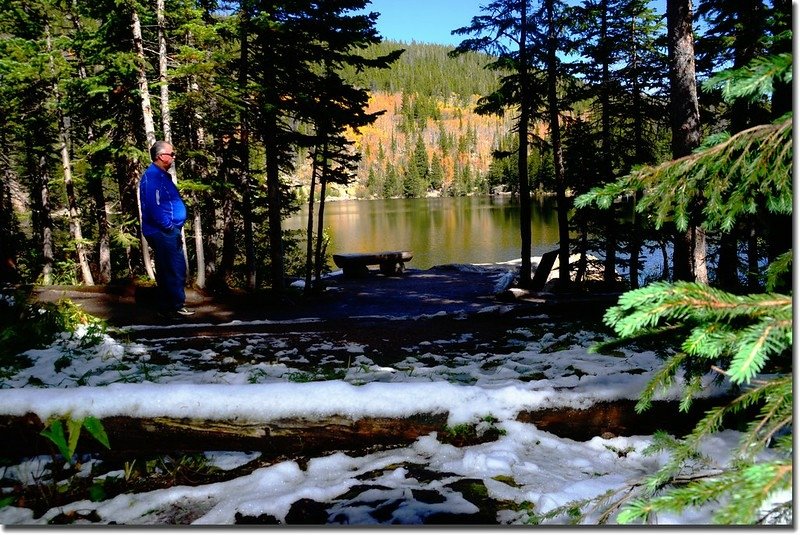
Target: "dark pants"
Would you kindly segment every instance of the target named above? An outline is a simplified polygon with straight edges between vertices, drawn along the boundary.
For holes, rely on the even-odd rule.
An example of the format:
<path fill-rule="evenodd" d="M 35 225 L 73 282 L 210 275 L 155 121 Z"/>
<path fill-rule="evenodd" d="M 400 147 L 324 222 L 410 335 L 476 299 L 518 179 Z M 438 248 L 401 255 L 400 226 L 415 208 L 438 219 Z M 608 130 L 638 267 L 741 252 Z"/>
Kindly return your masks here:
<path fill-rule="evenodd" d="M 179 228 L 175 228 L 171 231 L 163 231 L 146 237 L 147 241 L 154 253 L 156 280 L 160 295 L 159 308 L 168 311 L 177 310 L 184 306 L 185 300 L 186 265 L 182 245 L 181 232 Z"/>

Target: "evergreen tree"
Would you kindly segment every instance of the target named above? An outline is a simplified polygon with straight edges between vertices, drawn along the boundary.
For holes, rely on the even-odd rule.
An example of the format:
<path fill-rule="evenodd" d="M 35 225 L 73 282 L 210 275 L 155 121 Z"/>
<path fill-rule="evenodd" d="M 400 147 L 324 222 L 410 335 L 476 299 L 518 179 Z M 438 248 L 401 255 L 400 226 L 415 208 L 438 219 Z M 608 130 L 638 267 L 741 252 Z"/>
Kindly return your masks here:
<path fill-rule="evenodd" d="M 353 51 L 380 40 L 374 27 L 376 15 L 360 16 L 348 16 L 346 12 L 364 8 L 367 0 L 353 0 L 317 4 L 311 11 L 309 19 L 311 26 L 308 33 L 314 36 L 318 54 L 311 60 L 323 70 L 304 103 L 306 107 L 300 110 L 300 116 L 314 126 L 315 131 L 309 140 L 313 147 L 314 159 L 309 211 L 307 288 L 311 289 L 311 250 L 314 189 L 313 185 L 314 171 L 319 170 L 321 196 L 318 221 L 317 243 L 314 265 L 316 285 L 320 283 L 323 259 L 322 250 L 325 193 L 328 183 L 347 185 L 353 178 L 360 156 L 352 150 L 353 143 L 344 136 L 348 128 L 358 132 L 360 128 L 370 124 L 384 112 L 366 113 L 368 94 L 364 89 L 352 86 L 338 73 L 343 65 L 369 66 L 373 68 L 385 68 L 398 58 L 402 51 L 398 51 L 367 60 Z"/>
<path fill-rule="evenodd" d="M 430 187 L 433 191 L 437 191 L 441 190 L 444 184 L 444 170 L 442 164 L 442 159 L 438 153 L 434 152 L 431 158 L 429 181 Z"/>
<path fill-rule="evenodd" d="M 697 40 L 698 62 L 698 71 L 708 76 L 716 65 L 728 64 L 735 68 L 742 68 L 756 57 L 763 56 L 767 49 L 770 35 L 774 35 L 775 29 L 770 27 L 769 11 L 763 1 L 741 2 L 721 2 L 717 0 L 706 0 L 698 4 L 697 18 L 703 21 L 703 31 Z M 762 223 L 751 220 L 719 236 L 719 258 L 716 271 L 717 282 L 724 288 L 735 290 L 740 286 L 739 273 L 739 243 L 746 244 L 749 258 L 747 269 L 748 286 L 752 288 L 757 286 L 759 255 L 757 242 L 765 227 Z M 707 98 L 715 109 L 714 115 L 717 123 L 728 124 L 722 128 L 734 134 L 768 120 L 769 101 L 763 98 L 753 102 L 742 100 L 736 101 L 727 106 L 719 100 L 719 93 L 705 93 Z"/>
<path fill-rule="evenodd" d="M 391 162 L 386 162 L 386 169 L 384 173 L 385 177 L 383 193 L 383 198 L 392 198 L 401 197 L 403 194 L 403 182 L 395 167 Z"/>
<path fill-rule="evenodd" d="M 742 389 L 732 403 L 708 412 L 689 435 L 679 440 L 658 434 L 652 451 L 669 451 L 671 460 L 643 484 L 640 495 L 628 503 L 618 518 L 619 522 L 647 521 L 662 511 L 680 511 L 691 506 L 720 502 L 713 519 L 722 524 L 770 523 L 791 518 L 792 501 L 770 502 L 792 486 L 792 296 L 774 293 L 777 288 L 789 288 L 784 279 L 791 271 L 792 253 L 788 250 L 769 266 L 766 294 L 739 296 L 693 282 L 659 283 L 622 295 L 617 306 L 608 310 L 604 320 L 623 339 L 679 334 L 679 348 L 651 380 L 640 397 L 636 410 L 645 411 L 658 391 L 669 386 L 682 371 L 684 388 L 681 409 L 687 411 L 694 397 L 703 390 L 703 375 L 712 370 Z M 728 230 L 762 206 L 775 214 L 792 214 L 792 119 L 790 114 L 775 123 L 753 127 L 682 158 L 654 167 L 640 169 L 616 183 L 593 191 L 577 200 L 579 206 L 594 202 L 604 208 L 624 192 L 643 191 L 637 210 L 652 214 L 660 225 L 673 218 L 681 232 L 692 224 L 691 208 L 699 191 L 707 201 L 702 213 L 704 229 Z M 773 88 L 773 80 L 791 81 L 791 55 L 782 55 L 753 61 L 746 67 L 709 79 L 709 85 L 726 84 L 725 97 L 756 99 Z M 755 407 L 742 440 L 727 469 L 703 473 L 704 463 L 698 449 L 706 437 L 724 427 L 726 418 Z M 774 460 L 759 459 L 759 454 L 771 447 Z"/>
<path fill-rule="evenodd" d="M 487 65 L 498 72 L 509 71 L 513 73 L 504 78 L 499 88 L 483 97 L 478 108 L 479 113 L 502 113 L 507 107 L 516 106 L 519 111 L 516 126 L 519 139 L 517 151 L 520 204 L 520 227 L 521 251 L 520 286 L 525 287 L 531 283 L 531 206 L 529 178 L 527 174 L 530 117 L 534 101 L 534 93 L 531 87 L 532 82 L 530 78 L 532 49 L 534 45 L 529 37 L 532 29 L 532 17 L 529 0 L 496 0 L 482 7 L 482 14 L 474 17 L 470 26 L 452 30 L 455 35 L 475 35 L 461 42 L 450 56 L 456 56 L 469 52 L 481 51 L 497 57 Z"/>
<path fill-rule="evenodd" d="M 415 175 L 418 177 L 419 182 L 417 186 L 417 196 L 424 196 L 430 186 L 430 165 L 425 144 L 421 135 L 417 137 L 412 157 L 411 167 L 413 167 Z"/>

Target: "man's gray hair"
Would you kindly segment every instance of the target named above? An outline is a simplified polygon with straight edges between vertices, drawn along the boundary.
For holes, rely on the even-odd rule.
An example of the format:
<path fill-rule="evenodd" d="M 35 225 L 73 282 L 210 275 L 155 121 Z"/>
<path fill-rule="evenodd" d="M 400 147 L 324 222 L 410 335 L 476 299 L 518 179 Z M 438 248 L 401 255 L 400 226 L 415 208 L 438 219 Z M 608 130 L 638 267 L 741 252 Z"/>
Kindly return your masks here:
<path fill-rule="evenodd" d="M 157 159 L 158 155 L 167 152 L 166 147 L 170 144 L 162 140 L 158 140 L 151 146 L 150 151 L 151 160 L 154 161 Z"/>

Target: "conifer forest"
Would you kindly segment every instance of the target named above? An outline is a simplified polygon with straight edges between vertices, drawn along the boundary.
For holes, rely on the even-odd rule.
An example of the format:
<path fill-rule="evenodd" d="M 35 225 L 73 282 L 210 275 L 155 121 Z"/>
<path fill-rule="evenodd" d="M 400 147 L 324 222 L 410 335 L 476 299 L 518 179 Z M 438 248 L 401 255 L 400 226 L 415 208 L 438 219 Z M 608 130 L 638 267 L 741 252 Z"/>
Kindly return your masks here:
<path fill-rule="evenodd" d="M 175 146 L 174 178 L 189 211 L 183 235 L 191 287 L 205 292 L 261 292 L 277 300 L 285 297 L 293 280 L 305 279 L 304 297 L 322 288 L 322 275 L 330 270 L 323 209 L 330 200 L 504 195 L 520 205 L 518 288 L 532 288 L 531 200 L 544 195 L 555 199 L 559 241 L 554 294 L 619 292 L 619 300 L 602 318 L 617 338 L 610 345 L 654 339 L 675 349 L 642 392 L 636 411 L 644 411 L 680 373 L 683 411 L 704 387 L 701 378 L 712 370 L 738 390 L 732 402 L 707 414 L 688 436 L 674 440 L 658 436 L 655 446 L 671 456 L 618 521 L 646 521 L 653 514 L 725 498 L 719 523 L 758 523 L 771 515 L 790 516 L 791 503 L 760 510 L 774 491 L 792 489 L 792 127 L 792 2 L 788 0 L 486 0 L 467 26 L 449 29 L 461 40 L 457 46 L 383 40 L 368 0 L 0 0 L 0 289 L 56 285 L 88 286 L 154 284 L 153 256 L 141 234 L 138 181 L 150 161 L 149 148 L 159 139 Z M 700 441 L 735 416 L 745 437 L 731 470 L 686 478 Z M 0 370 L 10 361 L 3 344 L 14 336 L 20 316 L 0 310 Z M 640 283 L 644 250 L 664 256 L 659 280 Z M 283 221 L 307 205 L 310 215 L 307 230 L 287 230 Z M 778 451 L 777 460 L 760 462 L 764 450 Z"/>
<path fill-rule="evenodd" d="M 2 0 L 0 70 L 2 199 L 0 249 L 4 282 L 98 284 L 153 276 L 148 253 L 139 236 L 136 182 L 149 161 L 148 148 L 157 139 L 169 140 L 180 150 L 175 172 L 190 211 L 185 235 L 193 282 L 199 286 L 281 289 L 285 276 L 303 273 L 301 241 L 323 237 L 291 235 L 281 229 L 281 220 L 301 204 L 330 197 L 375 198 L 514 193 L 524 202 L 533 193 L 557 195 L 562 253 L 584 251 L 602 236 L 609 278 L 615 264 L 630 262 L 631 281 L 636 281 L 638 249 L 643 238 L 675 242 L 672 279 L 707 278 L 707 263 L 713 266 L 713 278 L 725 288 L 759 288 L 762 263 L 790 247 L 789 215 L 758 199 L 709 195 L 695 182 L 685 189 L 691 230 L 676 241 L 675 217 L 656 229 L 648 217 L 636 217 L 625 227 L 590 208 L 573 211 L 573 199 L 595 187 L 612 183 L 638 168 L 685 156 L 703 145 L 775 120 L 791 110 L 789 82 L 780 79 L 751 98 L 726 98 L 725 88 L 742 76 L 711 83 L 723 71 L 761 65 L 792 50 L 789 1 L 730 3 L 715 0 L 699 1 L 694 12 L 658 13 L 645 0 L 606 0 L 525 2 L 525 28 L 516 2 L 491 2 L 485 13 L 475 13 L 472 27 L 451 29 L 464 37 L 457 49 L 435 44 L 383 42 L 375 27 L 376 15 L 357 15 L 369 2 L 143 2 L 104 3 Z M 724 230 L 701 228 L 703 214 L 725 201 L 754 204 L 741 207 L 754 217 L 726 220 Z M 672 50 L 687 43 L 673 34 L 697 30 L 687 50 Z M 692 73 L 674 71 L 679 57 L 691 58 Z M 526 259 L 530 240 L 523 230 L 521 258 Z M 780 197 L 781 190 L 763 190 L 765 197 Z M 630 206 L 636 197 L 626 197 L 616 208 Z M 789 188 L 788 176 L 774 187 Z"/>

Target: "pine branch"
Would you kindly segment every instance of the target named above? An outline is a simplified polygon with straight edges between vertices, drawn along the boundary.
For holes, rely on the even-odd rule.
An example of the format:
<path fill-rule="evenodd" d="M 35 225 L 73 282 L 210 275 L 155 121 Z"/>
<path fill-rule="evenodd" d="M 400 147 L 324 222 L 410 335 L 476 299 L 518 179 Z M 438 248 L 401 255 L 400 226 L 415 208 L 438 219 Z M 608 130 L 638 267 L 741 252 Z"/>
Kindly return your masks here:
<path fill-rule="evenodd" d="M 641 167 L 614 183 L 595 188 L 575 200 L 576 207 L 584 208 L 594 204 L 601 208 L 609 208 L 615 199 L 636 194 L 641 191 L 646 192 L 636 207 L 637 213 L 654 213 L 656 229 L 671 220 L 682 230 L 688 228 L 693 207 L 702 199 L 706 199 L 703 226 L 706 230 L 730 230 L 737 219 L 765 204 L 774 213 L 790 214 L 792 209 L 792 120 L 791 116 L 775 124 L 759 125 L 738 133 L 710 148 L 652 167 Z"/>
<path fill-rule="evenodd" d="M 687 357 L 685 353 L 679 353 L 672 356 L 652 378 L 648 382 L 639 396 L 635 409 L 638 414 L 647 411 L 651 406 L 652 400 L 659 388 L 666 390 L 672 385 L 675 376 L 683 363 Z"/>

